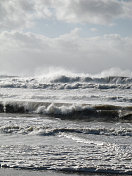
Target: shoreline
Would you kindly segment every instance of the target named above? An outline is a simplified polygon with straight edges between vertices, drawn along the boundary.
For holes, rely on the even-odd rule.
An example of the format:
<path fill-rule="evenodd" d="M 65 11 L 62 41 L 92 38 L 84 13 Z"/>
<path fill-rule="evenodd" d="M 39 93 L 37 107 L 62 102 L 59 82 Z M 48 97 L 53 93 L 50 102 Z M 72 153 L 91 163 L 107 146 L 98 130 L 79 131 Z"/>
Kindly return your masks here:
<path fill-rule="evenodd" d="M 38 170 L 28 169 L 30 170 L 26 169 L 22 169 L 8 168 L 0 168 L 0 176 L 26 176 L 24 175 L 33 176 L 121 176 L 126 175 L 124 176 L 129 176 L 129 174 L 122 174 L 106 173 L 93 173 L 87 172 L 81 173 L 83 172 L 78 173 L 72 172 L 66 172 L 58 171 L 48 170 L 50 171 L 46 170 Z"/>

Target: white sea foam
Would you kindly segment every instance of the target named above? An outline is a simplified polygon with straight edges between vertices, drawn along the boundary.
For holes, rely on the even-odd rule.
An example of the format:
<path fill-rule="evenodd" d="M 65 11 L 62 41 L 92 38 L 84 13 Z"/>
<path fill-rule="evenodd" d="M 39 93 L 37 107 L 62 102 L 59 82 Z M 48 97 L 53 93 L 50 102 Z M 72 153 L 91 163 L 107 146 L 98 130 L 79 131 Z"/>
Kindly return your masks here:
<path fill-rule="evenodd" d="M 87 106 L 74 104 L 69 106 L 66 105 L 58 106 L 57 105 L 53 103 L 48 106 L 49 107 L 43 106 L 39 106 L 36 111 L 37 113 L 48 114 L 56 114 L 54 115 L 60 114 L 65 115 L 73 113 L 73 112 L 82 111 L 86 109 L 92 110 L 92 108 L 90 108 L 90 106 L 85 105 Z"/>
<path fill-rule="evenodd" d="M 86 172 L 103 173 L 132 174 L 132 165 L 131 161 L 132 157 L 132 131 L 131 127 L 132 117 L 132 77 L 130 72 L 123 72 L 120 70 L 115 71 L 110 70 L 97 75 L 81 74 L 68 72 L 64 70 L 41 74 L 32 77 L 26 76 L 13 77 L 9 76 L 0 76 L 0 132 L 0 149 L 1 167 L 10 167 L 50 170 L 56 170 L 78 172 Z"/>
<path fill-rule="evenodd" d="M 0 87 L 3 88 L 20 88 L 39 89 L 84 89 L 89 88 L 110 89 L 117 88 L 121 89 L 121 88 L 125 89 L 129 87 L 130 89 L 132 86 L 132 76 L 131 72 L 127 71 L 123 71 L 119 69 L 111 69 L 106 71 L 105 71 L 95 75 L 80 73 L 73 73 L 65 71 L 62 71 L 50 72 L 46 74 L 33 77 L 21 77 L 5 76 L 1 76 L 0 79 Z"/>
<path fill-rule="evenodd" d="M 92 140 L 81 138 L 71 134 L 67 134 L 63 133 L 60 135 L 60 137 L 63 136 L 69 139 L 71 139 L 77 142 L 82 143 L 88 144 L 99 145 L 104 145 L 104 142 L 99 141 L 95 141 L 94 139 L 94 141 Z"/>

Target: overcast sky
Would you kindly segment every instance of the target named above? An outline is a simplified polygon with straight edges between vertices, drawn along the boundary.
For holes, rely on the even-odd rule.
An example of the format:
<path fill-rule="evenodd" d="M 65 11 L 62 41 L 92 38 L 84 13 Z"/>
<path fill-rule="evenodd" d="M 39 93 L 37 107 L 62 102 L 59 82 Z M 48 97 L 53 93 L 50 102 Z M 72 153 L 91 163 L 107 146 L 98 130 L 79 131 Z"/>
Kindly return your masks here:
<path fill-rule="evenodd" d="M 35 72 L 45 70 L 51 67 L 68 69 L 76 72 L 95 73 L 114 67 L 120 68 L 124 70 L 132 70 L 132 0 L 0 0 L 0 73 L 27 73 L 34 74 Z"/>

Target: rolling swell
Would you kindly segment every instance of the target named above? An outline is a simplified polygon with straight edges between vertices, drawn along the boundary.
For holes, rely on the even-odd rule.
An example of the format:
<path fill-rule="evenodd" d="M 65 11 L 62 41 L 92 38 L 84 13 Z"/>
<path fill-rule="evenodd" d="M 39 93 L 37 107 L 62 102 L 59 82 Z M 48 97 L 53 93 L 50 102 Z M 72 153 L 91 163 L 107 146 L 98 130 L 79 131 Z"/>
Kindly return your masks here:
<path fill-rule="evenodd" d="M 11 102 L 1 102 L 0 105 L 0 112 L 3 113 L 34 113 L 56 117 L 64 119 L 68 118 L 69 119 L 78 119 L 103 118 L 107 120 L 117 120 L 121 119 L 128 120 L 132 120 L 132 106 L 126 106 L 126 107 L 110 105 L 96 105 L 76 104 L 60 103 L 40 102 L 34 102 L 15 101 Z"/>

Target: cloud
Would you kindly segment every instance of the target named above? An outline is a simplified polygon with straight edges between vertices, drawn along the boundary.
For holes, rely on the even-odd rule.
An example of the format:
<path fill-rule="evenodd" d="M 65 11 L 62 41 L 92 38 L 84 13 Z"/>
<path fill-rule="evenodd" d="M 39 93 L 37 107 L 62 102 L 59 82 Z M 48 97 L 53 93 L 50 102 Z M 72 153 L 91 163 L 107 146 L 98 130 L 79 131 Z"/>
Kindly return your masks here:
<path fill-rule="evenodd" d="M 90 31 L 95 32 L 99 31 L 96 29 L 98 28 L 90 28 Z"/>
<path fill-rule="evenodd" d="M 1 72 L 5 72 L 5 70 L 8 72 L 21 73 L 26 72 L 33 73 L 36 69 L 40 68 L 44 68 L 52 66 L 57 67 L 63 67 L 67 69 L 72 69 L 81 72 L 98 72 L 105 69 L 112 67 L 119 67 L 123 69 L 132 69 L 131 60 L 132 50 L 131 52 L 132 44 L 132 38 L 124 38 L 116 34 L 100 36 L 89 38 L 84 38 L 80 37 L 79 33 L 79 29 L 75 29 L 69 33 L 55 38 L 49 38 L 44 36 L 31 33 L 15 32 L 6 32 L 0 33 L 0 68 Z"/>
<path fill-rule="evenodd" d="M 40 5 L 39 1 L 31 0 L 30 1 L 24 0 L 3 0 L 5 1 L 0 1 L 0 30 L 13 30 L 27 28 L 32 26 L 35 19 L 40 18 L 47 18 L 51 16 L 51 13 L 45 5 L 45 7 Z"/>
<path fill-rule="evenodd" d="M 116 0 L 71 0 L 63 0 L 62 2 L 58 0 L 57 3 L 55 3 L 56 1 L 54 0 L 53 3 L 54 1 L 56 11 L 56 15 L 57 19 L 67 21 L 65 22 L 78 23 L 82 23 L 101 24 L 105 25 L 108 24 L 112 24 L 114 20 L 118 19 L 119 18 L 132 18 L 132 10 L 131 12 L 132 5 L 132 1 L 126 1 L 120 0 L 122 1 Z"/>
<path fill-rule="evenodd" d="M 59 20 L 64 20 L 68 22 L 79 23 L 83 23 L 102 24 L 107 24 L 111 23 L 113 19 L 120 17 L 124 12 L 123 5 L 122 3 L 116 0 L 76 0 L 71 0 L 73 1 L 67 0 L 63 0 L 63 3 L 58 4 L 56 7 L 56 15 Z"/>
<path fill-rule="evenodd" d="M 106 0 L 51 0 L 29 0 L 31 1 L 23 0 L 3 0 L 5 1 L 0 1 L 0 30 L 13 30 L 22 29 L 26 28 L 31 27 L 35 24 L 35 20 L 39 19 L 54 18 L 57 20 L 61 20 L 70 23 L 82 23 L 101 24 L 105 25 L 108 24 L 112 24 L 114 20 L 118 19 L 119 18 L 132 18 L 132 1 Z"/>

